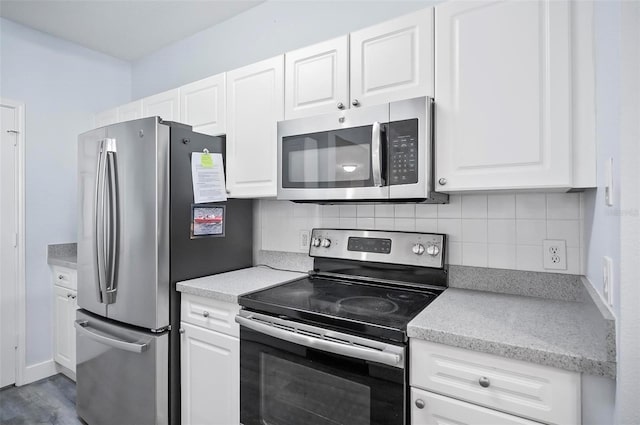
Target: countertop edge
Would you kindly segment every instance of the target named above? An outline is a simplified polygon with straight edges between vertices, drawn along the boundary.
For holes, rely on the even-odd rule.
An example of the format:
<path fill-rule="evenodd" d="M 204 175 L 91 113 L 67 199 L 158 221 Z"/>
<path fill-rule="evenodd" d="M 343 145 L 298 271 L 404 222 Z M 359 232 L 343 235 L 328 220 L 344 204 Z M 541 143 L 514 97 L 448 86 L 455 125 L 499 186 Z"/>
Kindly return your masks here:
<path fill-rule="evenodd" d="M 77 263 L 72 260 L 67 260 L 60 258 L 53 258 L 49 257 L 47 260 L 48 265 L 64 267 L 69 268 L 75 270 L 77 270 Z"/>

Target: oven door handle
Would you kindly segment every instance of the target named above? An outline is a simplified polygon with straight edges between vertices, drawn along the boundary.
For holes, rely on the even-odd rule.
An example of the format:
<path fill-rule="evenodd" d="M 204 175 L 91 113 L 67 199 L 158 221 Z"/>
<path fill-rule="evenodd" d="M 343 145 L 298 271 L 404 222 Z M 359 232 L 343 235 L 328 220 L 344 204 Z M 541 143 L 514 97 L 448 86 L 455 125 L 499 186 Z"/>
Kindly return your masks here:
<path fill-rule="evenodd" d="M 402 354 L 391 352 L 392 348 L 398 350 L 398 347 L 389 344 L 379 343 L 380 349 L 370 348 L 350 344 L 347 342 L 336 342 L 283 329 L 244 317 L 236 316 L 235 321 L 241 325 L 260 333 L 293 343 L 320 350 L 348 357 L 371 361 L 399 368 L 404 368 L 404 360 Z"/>

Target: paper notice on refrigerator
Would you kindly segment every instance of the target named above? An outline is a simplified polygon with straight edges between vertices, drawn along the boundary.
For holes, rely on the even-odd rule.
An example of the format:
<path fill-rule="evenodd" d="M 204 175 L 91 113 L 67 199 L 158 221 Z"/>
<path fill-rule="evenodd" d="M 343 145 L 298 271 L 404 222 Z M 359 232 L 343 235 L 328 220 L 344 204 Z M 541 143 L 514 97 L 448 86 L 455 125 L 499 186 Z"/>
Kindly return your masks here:
<path fill-rule="evenodd" d="M 222 157 L 221 153 L 193 152 L 191 159 L 192 176 L 194 199 L 194 203 L 218 202 L 227 201 L 224 171 Z"/>

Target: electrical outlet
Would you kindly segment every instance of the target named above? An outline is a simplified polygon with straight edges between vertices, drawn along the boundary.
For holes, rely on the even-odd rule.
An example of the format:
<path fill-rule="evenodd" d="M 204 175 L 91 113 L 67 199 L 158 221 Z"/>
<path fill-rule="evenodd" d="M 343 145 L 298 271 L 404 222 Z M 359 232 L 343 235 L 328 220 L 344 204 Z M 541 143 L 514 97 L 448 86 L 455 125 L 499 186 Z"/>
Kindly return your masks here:
<path fill-rule="evenodd" d="M 306 230 L 300 230 L 299 233 L 299 248 L 301 249 L 308 250 L 309 248 L 310 235 L 310 231 Z"/>
<path fill-rule="evenodd" d="M 609 305 L 609 306 L 613 306 L 613 265 L 611 257 L 604 256 L 603 259 L 603 296 Z"/>
<path fill-rule="evenodd" d="M 544 269 L 565 270 L 567 269 L 566 240 L 543 240 L 543 265 Z"/>

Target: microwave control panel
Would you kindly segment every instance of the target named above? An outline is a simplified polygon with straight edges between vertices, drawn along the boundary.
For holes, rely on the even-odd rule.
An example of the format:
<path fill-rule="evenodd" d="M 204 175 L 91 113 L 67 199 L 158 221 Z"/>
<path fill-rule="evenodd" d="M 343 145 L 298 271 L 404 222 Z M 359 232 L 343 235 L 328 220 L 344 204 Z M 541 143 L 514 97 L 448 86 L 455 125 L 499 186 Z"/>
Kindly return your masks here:
<path fill-rule="evenodd" d="M 413 184 L 418 183 L 418 119 L 409 119 L 411 120 L 396 121 L 389 123 L 388 127 L 389 153 L 389 160 L 388 177 L 390 185 L 394 185 Z"/>

